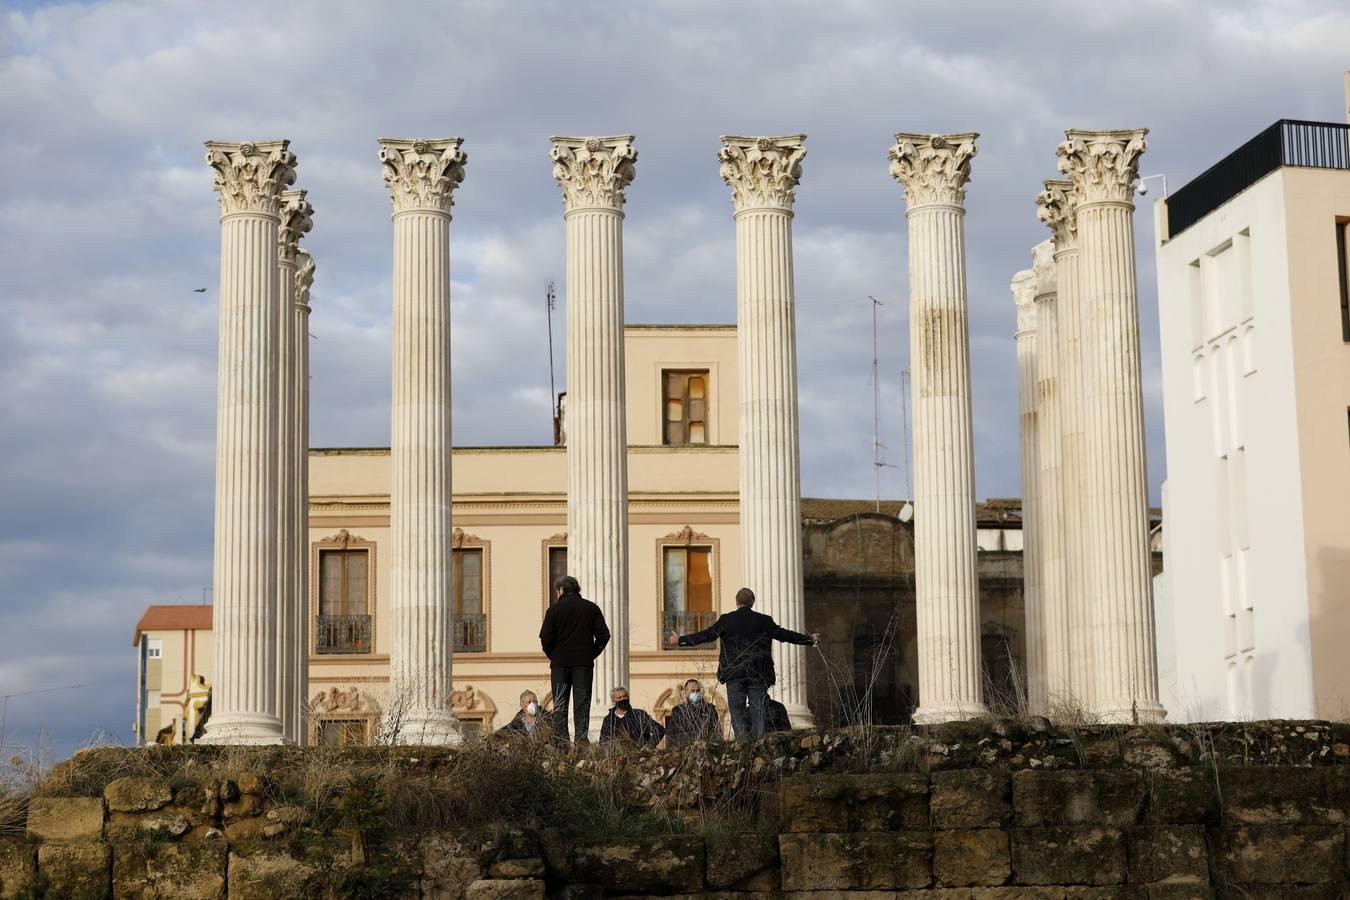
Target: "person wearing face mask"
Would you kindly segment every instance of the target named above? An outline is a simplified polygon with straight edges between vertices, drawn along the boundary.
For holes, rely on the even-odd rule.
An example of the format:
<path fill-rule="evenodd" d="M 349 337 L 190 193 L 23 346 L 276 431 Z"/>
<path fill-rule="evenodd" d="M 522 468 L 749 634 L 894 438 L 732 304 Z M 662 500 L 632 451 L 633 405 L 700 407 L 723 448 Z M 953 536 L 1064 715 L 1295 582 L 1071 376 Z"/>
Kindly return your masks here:
<path fill-rule="evenodd" d="M 526 690 L 520 694 L 520 709 L 509 723 L 499 730 L 498 734 L 510 736 L 525 736 L 533 739 L 546 740 L 552 735 L 552 723 L 549 716 L 543 713 L 534 691 Z"/>
<path fill-rule="evenodd" d="M 601 743 L 618 742 L 634 745 L 640 748 L 654 748 L 665 735 L 665 729 L 644 710 L 632 707 L 627 688 L 623 686 L 616 686 L 611 693 L 612 707 L 603 720 L 600 731 Z"/>
<path fill-rule="evenodd" d="M 667 746 L 672 747 L 690 744 L 696 741 L 718 740 L 721 736 L 721 729 L 716 708 L 704 695 L 701 683 L 696 679 L 691 678 L 684 683 L 686 701 L 676 706 L 671 712 L 667 734 Z"/>

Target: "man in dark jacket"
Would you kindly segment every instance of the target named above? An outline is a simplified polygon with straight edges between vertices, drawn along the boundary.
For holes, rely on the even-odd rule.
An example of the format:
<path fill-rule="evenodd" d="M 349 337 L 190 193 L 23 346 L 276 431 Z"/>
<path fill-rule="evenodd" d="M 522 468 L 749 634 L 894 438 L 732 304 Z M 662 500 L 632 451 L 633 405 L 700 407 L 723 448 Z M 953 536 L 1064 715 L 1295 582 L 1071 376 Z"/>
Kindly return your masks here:
<path fill-rule="evenodd" d="M 654 748 L 664 736 L 666 730 L 644 710 L 632 707 L 626 686 L 616 686 L 611 693 L 612 706 L 602 722 L 599 741 L 606 743 L 615 741 L 643 748 Z"/>
<path fill-rule="evenodd" d="M 590 705 L 595 661 L 610 640 L 610 633 L 602 612 L 596 604 L 582 597 L 579 583 L 574 577 L 565 575 L 555 581 L 556 599 L 545 614 L 540 634 L 541 647 L 550 660 L 554 710 L 554 732 L 563 742 L 569 738 L 567 712 L 569 695 L 572 700 L 576 742 L 589 741 Z"/>
<path fill-rule="evenodd" d="M 716 707 L 704 698 L 701 683 L 696 679 L 691 678 L 684 683 L 685 702 L 675 706 L 669 717 L 667 731 L 667 747 L 673 747 L 690 744 L 696 741 L 718 740 L 722 734 Z"/>
<path fill-rule="evenodd" d="M 525 737 L 546 742 L 552 736 L 553 726 L 551 716 L 546 715 L 539 706 L 536 695 L 533 691 L 527 690 L 520 695 L 520 709 L 510 722 L 497 731 L 497 735 Z"/>
<path fill-rule="evenodd" d="M 767 689 L 777 681 L 770 647 L 773 640 L 802 645 L 814 645 L 819 639 L 819 634 L 803 634 L 778 626 L 771 617 L 753 611 L 755 596 L 749 588 L 741 588 L 736 595 L 737 610 L 721 616 L 707 629 L 684 637 L 672 632 L 667 641 L 669 646 L 693 646 L 720 639 L 718 680 L 727 686 L 727 697 L 736 739 L 756 739 L 764 733 L 764 708 Z"/>

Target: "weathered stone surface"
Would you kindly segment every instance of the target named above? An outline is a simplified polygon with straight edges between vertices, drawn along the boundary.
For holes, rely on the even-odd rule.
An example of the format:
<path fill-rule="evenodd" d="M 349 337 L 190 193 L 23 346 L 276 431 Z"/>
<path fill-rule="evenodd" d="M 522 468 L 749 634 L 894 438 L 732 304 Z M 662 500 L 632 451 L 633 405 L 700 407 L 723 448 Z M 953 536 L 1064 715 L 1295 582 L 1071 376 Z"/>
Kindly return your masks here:
<path fill-rule="evenodd" d="M 418 885 L 421 897 L 431 900 L 463 900 L 470 884 L 484 877 L 485 872 L 478 858 L 473 852 L 451 836 L 443 833 L 431 832 L 398 843 L 394 849 L 395 857 L 407 860 L 412 866 L 420 865 L 421 876 Z"/>
<path fill-rule="evenodd" d="M 491 864 L 489 872 L 492 879 L 543 879 L 545 874 L 545 865 L 543 860 L 538 858 L 521 858 L 500 860 Z"/>
<path fill-rule="evenodd" d="M 25 842 L 0 844 L 0 900 L 14 900 L 33 883 L 37 872 L 37 845 Z"/>
<path fill-rule="evenodd" d="M 914 891 L 901 891 L 893 895 L 885 895 L 896 900 L 1139 900 L 1119 887 L 1059 886 L 1009 886 L 1004 887 L 949 888 Z M 859 896 L 850 893 L 849 898 Z"/>
<path fill-rule="evenodd" d="M 1129 881 L 1133 883 L 1170 882 L 1209 883 L 1209 869 L 1204 826 L 1197 825 L 1180 825 L 1133 829 L 1128 835 Z"/>
<path fill-rule="evenodd" d="M 1219 884 L 1216 888 L 1216 900 L 1343 900 L 1350 895 L 1350 884 L 1302 885 L 1228 884 Z"/>
<path fill-rule="evenodd" d="M 1213 888 L 1207 884 L 1187 883 L 1156 883 L 1152 884 L 1133 886 L 1123 895 L 1131 900 L 1214 900 L 1215 896 Z"/>
<path fill-rule="evenodd" d="M 149 813 L 114 812 L 110 814 L 106 827 L 106 833 L 109 840 L 125 839 L 139 832 L 145 832 L 167 838 L 178 838 L 186 834 L 194 826 L 185 818 L 166 809 Z"/>
<path fill-rule="evenodd" d="M 929 834 L 900 832 L 894 833 L 811 834 L 784 834 L 779 836 L 783 889 L 787 891 L 819 891 L 909 889 L 925 887 L 931 882 L 931 844 Z"/>
<path fill-rule="evenodd" d="M 111 855 L 109 845 L 101 842 L 55 843 L 40 845 L 38 852 L 38 867 L 48 886 L 48 896 L 86 900 L 96 900 L 110 896 L 110 863 Z"/>
<path fill-rule="evenodd" d="M 807 833 L 910 830 L 925 830 L 929 829 L 928 782 L 924 775 L 906 773 L 885 775 L 818 775 L 788 779 L 783 783 L 783 831 Z"/>
<path fill-rule="evenodd" d="M 256 817 L 237 819 L 225 825 L 224 834 L 228 840 L 235 843 L 256 841 L 263 838 L 267 824 L 264 819 Z"/>
<path fill-rule="evenodd" d="M 700 890 L 703 884 L 705 865 L 703 840 L 687 836 L 665 836 L 654 838 L 641 838 L 613 844 L 593 844 L 576 848 L 573 854 L 573 872 L 578 881 L 600 884 L 609 893 L 675 893 Z"/>
<path fill-rule="evenodd" d="M 222 812 L 226 819 L 242 818 L 261 815 L 263 811 L 263 801 L 261 796 L 255 793 L 241 793 L 238 799 L 222 804 Z"/>
<path fill-rule="evenodd" d="M 1004 829 L 991 828 L 971 830 L 952 830 L 933 833 L 933 877 L 941 886 L 987 886 L 1005 884 L 1011 873 L 1009 835 Z"/>
<path fill-rule="evenodd" d="M 711 888 L 726 889 L 738 886 L 749 889 L 759 889 L 760 884 L 772 887 L 777 885 L 778 842 L 776 837 L 764 834 L 746 833 L 706 841 L 706 882 Z M 748 882 L 752 880 L 757 882 L 753 888 Z"/>
<path fill-rule="evenodd" d="M 268 900 L 279 897 L 298 897 L 303 895 L 305 884 L 316 872 L 313 867 L 284 853 L 256 851 L 245 854 L 230 852 L 227 864 L 227 892 L 230 900 Z"/>
<path fill-rule="evenodd" d="M 148 846 L 142 842 L 127 842 L 113 846 L 113 892 L 117 898 L 159 898 L 180 900 L 208 900 L 224 896 L 227 849 L 223 842 L 188 844 L 166 844 Z"/>
<path fill-rule="evenodd" d="M 480 879 L 470 884 L 466 893 L 466 900 L 541 900 L 544 896 L 544 882 L 539 879 Z"/>
<path fill-rule="evenodd" d="M 158 810 L 168 805 L 173 799 L 173 792 L 165 782 L 149 779 L 126 777 L 113 780 L 104 788 L 104 797 L 108 810 L 112 812 L 137 813 Z"/>
<path fill-rule="evenodd" d="M 102 835 L 104 810 L 102 798 L 83 798 L 44 797 L 33 799 L 30 804 L 27 826 L 28 834 L 45 842 L 93 840 L 99 839 Z"/>
<path fill-rule="evenodd" d="M 1315 884 L 1338 883 L 1346 878 L 1345 843 L 1344 831 L 1340 826 L 1252 825 L 1212 830 L 1209 835 L 1209 848 L 1218 882 L 1267 884 L 1290 883 Z"/>
<path fill-rule="evenodd" d="M 1078 771 L 1046 771 L 1022 770 L 1013 774 L 1013 804 L 1017 825 L 1026 826 L 1088 825 L 1116 828 L 1130 827 L 1136 824 L 1143 806 L 1144 789 L 1140 774 L 1132 770 Z"/>
<path fill-rule="evenodd" d="M 935 772 L 932 779 L 931 811 L 933 828 L 941 829 L 999 828 L 1007 824 L 1012 814 L 1009 773 L 1002 769 L 983 770 L 973 769 Z"/>
<path fill-rule="evenodd" d="M 1214 770 L 1209 767 L 1191 767 L 1151 772 L 1144 776 L 1148 792 L 1147 819 L 1151 824 L 1204 824 L 1218 822 L 1219 798 Z"/>
<path fill-rule="evenodd" d="M 265 837 L 275 837 L 286 833 L 309 824 L 313 819 L 313 814 L 303 807 L 294 805 L 285 805 L 268 810 L 266 817 L 266 823 L 262 829 Z"/>
<path fill-rule="evenodd" d="M 240 793 L 246 795 L 254 795 L 263 793 L 264 784 L 263 779 L 255 773 L 251 772 L 245 772 L 238 776 L 235 782 Z"/>
<path fill-rule="evenodd" d="M 1342 824 L 1350 817 L 1350 810 L 1343 806 L 1334 806 L 1328 802 L 1326 769 L 1283 767 L 1226 768 L 1218 773 L 1223 817 L 1225 821 L 1243 824 Z"/>
<path fill-rule="evenodd" d="M 1023 885 L 1103 885 L 1124 883 L 1126 875 L 1126 846 L 1123 833 L 1119 829 L 1099 827 L 1040 827 L 1036 828 L 1013 828 L 1011 838 L 1013 882 Z"/>

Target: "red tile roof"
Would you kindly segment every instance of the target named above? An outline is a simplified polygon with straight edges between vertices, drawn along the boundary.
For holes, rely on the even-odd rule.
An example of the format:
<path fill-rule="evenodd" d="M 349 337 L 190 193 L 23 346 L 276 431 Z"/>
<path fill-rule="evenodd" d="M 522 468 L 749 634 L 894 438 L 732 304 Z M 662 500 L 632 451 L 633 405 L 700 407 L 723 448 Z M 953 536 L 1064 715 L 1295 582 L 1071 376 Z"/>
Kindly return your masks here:
<path fill-rule="evenodd" d="M 210 630 L 212 626 L 212 607 L 208 605 L 150 605 L 137 624 L 132 645 L 138 644 L 143 632 L 154 630 Z"/>

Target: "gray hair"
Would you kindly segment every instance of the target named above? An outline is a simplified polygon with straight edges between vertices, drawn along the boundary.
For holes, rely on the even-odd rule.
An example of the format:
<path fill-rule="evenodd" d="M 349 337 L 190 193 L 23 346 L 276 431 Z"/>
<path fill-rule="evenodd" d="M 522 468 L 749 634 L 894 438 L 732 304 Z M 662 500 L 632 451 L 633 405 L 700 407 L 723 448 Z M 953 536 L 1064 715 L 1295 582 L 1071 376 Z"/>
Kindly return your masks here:
<path fill-rule="evenodd" d="M 629 690 L 626 686 L 622 685 L 616 685 L 611 689 L 610 694 L 611 698 L 613 698 L 613 695 L 621 691 L 627 694 L 631 694 Z"/>
<path fill-rule="evenodd" d="M 537 694 L 533 691 L 527 689 L 521 693 L 519 698 L 521 702 L 524 702 L 526 697 L 530 697 L 537 702 L 538 700 Z"/>

